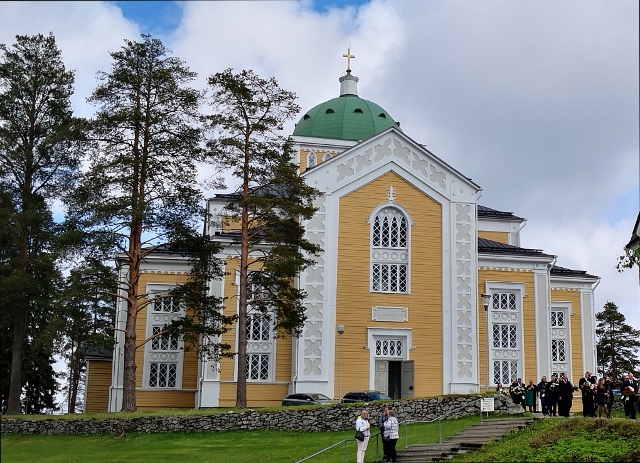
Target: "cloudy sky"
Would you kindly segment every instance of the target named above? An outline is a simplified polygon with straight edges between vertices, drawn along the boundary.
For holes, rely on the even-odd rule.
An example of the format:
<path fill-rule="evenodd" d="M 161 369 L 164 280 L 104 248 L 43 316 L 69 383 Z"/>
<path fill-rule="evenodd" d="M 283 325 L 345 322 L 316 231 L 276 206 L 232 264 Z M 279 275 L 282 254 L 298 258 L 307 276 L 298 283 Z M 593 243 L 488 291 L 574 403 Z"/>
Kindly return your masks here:
<path fill-rule="evenodd" d="M 483 187 L 481 205 L 512 212 L 529 220 L 522 233 L 522 246 L 540 249 L 558 256 L 557 265 L 587 271 L 602 278 L 595 294 L 596 312 L 609 300 L 616 303 L 632 325 L 640 329 L 638 270 L 617 273 L 615 265 L 631 235 L 639 208 L 639 13 L 637 0 L 514 1 L 398 0 L 275 1 L 107 2 L 0 2 L 0 43 L 12 44 L 16 34 L 54 33 L 68 69 L 76 70 L 76 94 L 72 103 L 78 115 L 90 117 L 94 110 L 84 102 L 96 85 L 95 72 L 110 69 L 109 52 L 119 50 L 125 38 L 137 41 L 140 33 L 150 33 L 161 40 L 200 75 L 195 85 L 204 88 L 205 77 L 228 68 L 253 70 L 264 77 L 275 76 L 283 88 L 295 92 L 303 110 L 339 95 L 338 79 L 347 67 L 342 55 L 351 45 L 353 73 L 360 78 L 359 95 L 384 107 L 410 137 Z M 285 130 L 291 133 L 293 122 Z"/>

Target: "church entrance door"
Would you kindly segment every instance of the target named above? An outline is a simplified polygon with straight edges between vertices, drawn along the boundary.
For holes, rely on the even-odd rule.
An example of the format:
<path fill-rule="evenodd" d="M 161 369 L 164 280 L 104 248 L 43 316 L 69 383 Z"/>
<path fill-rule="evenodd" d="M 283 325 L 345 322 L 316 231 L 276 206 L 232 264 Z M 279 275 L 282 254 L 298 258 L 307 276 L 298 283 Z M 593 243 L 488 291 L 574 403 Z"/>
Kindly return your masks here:
<path fill-rule="evenodd" d="M 414 382 L 413 371 L 413 361 L 398 361 L 376 360 L 375 365 L 376 371 L 374 388 L 384 394 L 386 394 L 393 399 L 409 398 L 413 397 Z"/>

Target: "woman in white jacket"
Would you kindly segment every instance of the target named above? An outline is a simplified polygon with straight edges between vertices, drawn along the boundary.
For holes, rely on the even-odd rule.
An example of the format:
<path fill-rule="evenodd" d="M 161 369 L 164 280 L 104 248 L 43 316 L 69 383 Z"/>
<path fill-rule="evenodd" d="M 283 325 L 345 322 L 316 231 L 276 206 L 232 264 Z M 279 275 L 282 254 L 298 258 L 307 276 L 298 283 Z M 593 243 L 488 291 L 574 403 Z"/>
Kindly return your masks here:
<path fill-rule="evenodd" d="M 364 440 L 362 441 L 356 440 L 358 448 L 357 449 L 357 463 L 364 463 L 364 459 L 370 436 L 370 424 L 368 420 L 369 415 L 367 410 L 362 410 L 361 415 L 357 418 L 356 423 L 356 431 L 361 431 L 364 435 Z"/>
<path fill-rule="evenodd" d="M 397 458 L 396 445 L 399 438 L 398 427 L 399 429 L 399 424 L 397 419 L 393 410 L 389 410 L 387 419 L 384 424 L 384 438 L 388 439 L 388 443 L 386 459 L 387 463 L 391 461 L 396 462 Z"/>

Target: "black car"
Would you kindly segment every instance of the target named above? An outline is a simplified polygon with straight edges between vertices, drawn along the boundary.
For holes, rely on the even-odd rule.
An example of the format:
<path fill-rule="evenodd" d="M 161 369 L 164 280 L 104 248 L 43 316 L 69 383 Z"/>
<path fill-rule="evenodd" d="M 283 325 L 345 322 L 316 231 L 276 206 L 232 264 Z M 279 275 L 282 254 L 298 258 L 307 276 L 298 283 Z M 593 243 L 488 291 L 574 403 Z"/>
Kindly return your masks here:
<path fill-rule="evenodd" d="M 337 401 L 332 399 L 325 395 L 320 393 L 294 393 L 286 396 L 282 401 L 282 406 L 312 405 L 332 405 L 337 403 Z"/>
<path fill-rule="evenodd" d="M 379 391 L 354 391 L 346 393 L 340 402 L 344 403 L 367 402 L 381 400 L 392 400 L 388 395 L 383 394 Z"/>

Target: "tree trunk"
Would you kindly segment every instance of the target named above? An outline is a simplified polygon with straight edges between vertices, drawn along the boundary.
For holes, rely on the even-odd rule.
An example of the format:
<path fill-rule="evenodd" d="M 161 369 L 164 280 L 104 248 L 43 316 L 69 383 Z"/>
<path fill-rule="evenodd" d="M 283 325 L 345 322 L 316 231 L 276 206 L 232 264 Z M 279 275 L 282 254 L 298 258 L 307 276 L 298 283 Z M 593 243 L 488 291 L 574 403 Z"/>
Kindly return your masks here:
<path fill-rule="evenodd" d="M 10 378 L 10 385 L 7 408 L 7 414 L 21 414 L 21 404 L 20 402 L 22 390 L 22 377 L 21 373 L 23 356 L 24 342 L 24 334 L 26 327 L 26 314 L 19 312 L 14 314 L 11 369 Z"/>
<path fill-rule="evenodd" d="M 129 311 L 125 331 L 124 357 L 123 392 L 123 401 L 121 411 L 126 412 L 136 411 L 137 407 L 136 402 L 136 393 L 135 389 L 136 383 L 136 370 L 137 368 L 135 360 L 136 344 L 136 334 L 135 332 L 136 314 Z"/>

